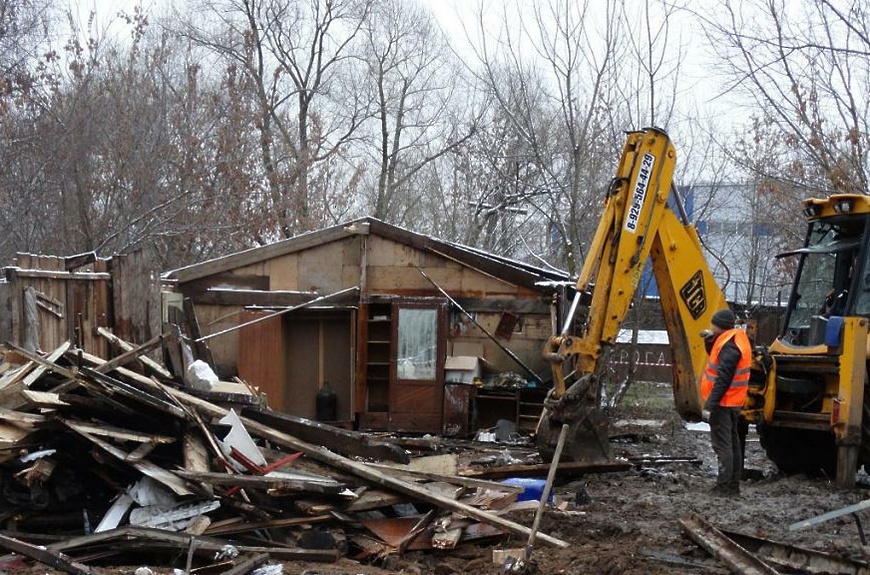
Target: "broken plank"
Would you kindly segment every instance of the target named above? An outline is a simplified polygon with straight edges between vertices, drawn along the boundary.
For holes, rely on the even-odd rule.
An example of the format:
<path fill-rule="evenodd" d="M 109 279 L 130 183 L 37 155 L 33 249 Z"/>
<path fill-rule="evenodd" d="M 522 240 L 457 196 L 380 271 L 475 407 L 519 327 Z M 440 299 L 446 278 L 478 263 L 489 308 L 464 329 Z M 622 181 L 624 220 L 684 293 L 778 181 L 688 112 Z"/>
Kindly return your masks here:
<path fill-rule="evenodd" d="M 27 400 L 27 403 L 36 407 L 47 408 L 67 407 L 71 405 L 60 398 L 59 394 L 51 392 L 34 391 L 29 389 L 25 389 L 20 392 L 21 397 Z"/>
<path fill-rule="evenodd" d="M 503 491 L 519 493 L 525 489 L 520 486 L 508 485 L 489 480 L 472 477 L 453 475 L 447 475 L 416 470 L 405 467 L 367 462 L 368 466 L 383 470 L 395 474 L 428 479 L 434 481 L 441 481 L 457 485 L 468 487 L 478 487 L 486 489 L 495 489 Z"/>
<path fill-rule="evenodd" d="M 408 497 L 391 492 L 374 489 L 369 489 L 352 502 L 345 508 L 345 512 L 351 513 L 371 510 L 408 502 Z"/>
<path fill-rule="evenodd" d="M 121 493 L 115 500 L 110 508 L 104 515 L 100 522 L 94 531 L 97 533 L 115 529 L 132 506 L 134 502 L 133 498 L 128 493 Z"/>
<path fill-rule="evenodd" d="M 162 346 L 164 338 L 168 339 L 172 337 L 171 333 L 164 336 L 163 334 L 156 336 L 144 344 L 134 348 L 126 350 L 124 352 L 101 365 L 96 369 L 101 373 L 107 373 L 118 367 L 123 366 L 133 361 L 138 360 L 141 356 L 158 347 Z"/>
<path fill-rule="evenodd" d="M 180 470 L 175 473 L 181 477 L 200 482 L 228 486 L 238 486 L 244 488 L 252 488 L 292 492 L 306 492 L 330 494 L 338 494 L 346 489 L 345 485 L 328 478 L 306 478 L 300 477 L 296 478 L 267 475 L 258 476 L 209 472 L 193 472 Z"/>
<path fill-rule="evenodd" d="M 29 424 L 36 425 L 44 423 L 49 420 L 44 415 L 24 412 L 0 407 L 0 420 L 22 424 Z"/>
<path fill-rule="evenodd" d="M 536 464 L 532 465 L 511 465 L 481 469 L 472 469 L 461 471 L 460 475 L 468 477 L 495 478 L 505 479 L 511 477 L 541 477 L 546 475 L 550 468 L 550 464 Z M 560 462 L 555 473 L 562 477 L 569 477 L 591 473 L 603 473 L 627 471 L 632 467 L 632 463 L 620 461 L 609 461 L 605 462 Z"/>
<path fill-rule="evenodd" d="M 66 341 L 48 355 L 47 355 L 45 359 L 52 364 L 58 360 L 69 348 L 71 345 L 70 341 Z M 23 382 L 24 386 L 29 388 L 37 379 L 39 379 L 46 370 L 46 366 L 40 365 L 24 378 Z"/>
<path fill-rule="evenodd" d="M 204 439 L 192 430 L 186 430 L 183 435 L 183 448 L 184 466 L 186 470 L 194 472 L 206 472 L 211 469 L 208 448 Z"/>
<path fill-rule="evenodd" d="M 215 370 L 215 364 L 211 349 L 207 346 L 202 338 L 202 334 L 198 320 L 194 303 L 191 298 L 185 297 L 182 302 L 183 310 L 190 336 L 193 341 L 194 350 L 197 358 L 203 361 L 213 370 Z"/>
<path fill-rule="evenodd" d="M 302 525 L 306 525 L 331 521 L 334 518 L 329 514 L 309 517 L 296 517 L 254 522 L 241 522 L 228 525 L 214 525 L 208 528 L 205 532 L 209 536 L 224 535 L 229 535 L 267 529 L 276 529 Z"/>
<path fill-rule="evenodd" d="M 20 392 L 28 388 L 45 373 L 46 367 L 38 362 L 28 359 L 28 363 L 9 373 L 0 381 L 0 402 L 7 408 L 15 409 L 23 406 L 27 403 L 20 396 Z M 47 360 L 53 363 L 69 349 L 70 342 L 66 341 L 47 356 Z"/>
<path fill-rule="evenodd" d="M 686 519 L 678 519 L 680 524 L 687 535 L 691 539 L 713 556 L 722 561 L 735 573 L 742 575 L 777 575 L 778 572 L 754 555 L 750 553 L 703 519 L 697 516 Z"/>
<path fill-rule="evenodd" d="M 169 436 L 149 434 L 121 428 L 102 423 L 98 425 L 64 418 L 56 418 L 61 422 L 73 429 L 94 435 L 141 443 L 154 444 L 170 444 L 177 440 L 173 437 Z"/>
<path fill-rule="evenodd" d="M 133 344 L 122 339 L 104 327 L 97 328 L 97 333 L 126 352 L 132 351 L 135 347 Z M 172 379 L 172 375 L 164 366 L 145 355 L 141 355 L 138 359 L 147 367 L 158 375 L 167 379 Z M 173 341 L 176 336 L 175 332 L 166 335 L 166 341 Z"/>
<path fill-rule="evenodd" d="M 142 443 L 127 455 L 124 461 L 127 463 L 139 462 L 146 458 L 156 447 L 157 443 Z"/>
<path fill-rule="evenodd" d="M 39 365 L 37 369 L 25 378 L 25 383 L 32 378 L 31 383 L 37 379 L 47 370 L 72 380 L 76 378 L 76 374 L 73 372 L 56 364 L 57 359 L 65 353 L 69 346 L 69 342 L 66 342 L 49 355 L 44 358 L 34 353 L 28 351 L 8 341 L 6 345 L 11 347 L 28 359 Z M 37 376 L 40 367 L 44 369 Z M 63 350 L 59 355 L 56 353 Z"/>
<path fill-rule="evenodd" d="M 334 452 L 344 455 L 391 461 L 408 464 L 410 460 L 408 453 L 400 447 L 391 443 L 374 441 L 365 434 L 340 428 L 304 418 L 276 412 L 250 409 L 242 409 L 241 415 L 280 431 L 294 436 L 303 441 L 318 445 L 322 445 Z"/>
<path fill-rule="evenodd" d="M 454 549 L 462 537 L 463 529 L 459 528 L 450 528 L 443 531 L 436 531 L 431 540 L 433 547 L 437 549 Z"/>
<path fill-rule="evenodd" d="M 145 475 L 154 479 L 169 488 L 178 495 L 182 496 L 195 494 L 178 476 L 146 460 L 132 463 L 126 461 L 130 454 L 84 431 L 68 425 L 69 428 L 115 457 L 120 461 L 130 465 Z"/>
<path fill-rule="evenodd" d="M 72 561 L 62 553 L 48 549 L 44 547 L 32 545 L 11 537 L 0 535 L 0 546 L 1 546 L 11 551 L 28 557 L 49 566 L 74 575 L 92 575 L 91 569 L 85 565 Z"/>
<path fill-rule="evenodd" d="M 81 373 L 93 379 L 106 388 L 108 388 L 109 393 L 115 392 L 124 397 L 140 403 L 163 413 L 170 415 L 179 419 L 186 419 L 186 415 L 184 411 L 176 405 L 167 402 L 124 382 L 113 378 L 96 370 L 85 367 L 81 367 Z"/>
<path fill-rule="evenodd" d="M 831 573 L 835 573 L 843 575 L 867 575 L 870 571 L 870 564 L 867 560 L 854 558 L 841 557 L 812 549 L 800 547 L 772 540 L 734 531 L 722 530 L 724 534 L 746 549 L 763 557 L 769 562 L 784 566 L 792 570 L 821 575 Z"/>
<path fill-rule="evenodd" d="M 270 556 L 266 553 L 259 553 L 250 557 L 237 560 L 238 562 L 230 570 L 223 571 L 223 575 L 246 575 L 254 569 L 269 560 Z"/>
<path fill-rule="evenodd" d="M 106 542 L 121 541 L 137 541 L 140 545 L 161 543 L 168 544 L 173 548 L 185 551 L 190 547 L 191 541 L 195 540 L 197 551 L 221 552 L 227 544 L 224 540 L 211 537 L 193 535 L 159 529 L 138 527 L 123 527 L 111 530 L 73 538 L 49 545 L 47 549 L 55 551 L 67 551 Z M 285 547 L 268 547 L 235 545 L 240 552 L 264 552 L 276 557 L 287 560 L 334 562 L 338 557 L 338 550 L 313 550 Z"/>

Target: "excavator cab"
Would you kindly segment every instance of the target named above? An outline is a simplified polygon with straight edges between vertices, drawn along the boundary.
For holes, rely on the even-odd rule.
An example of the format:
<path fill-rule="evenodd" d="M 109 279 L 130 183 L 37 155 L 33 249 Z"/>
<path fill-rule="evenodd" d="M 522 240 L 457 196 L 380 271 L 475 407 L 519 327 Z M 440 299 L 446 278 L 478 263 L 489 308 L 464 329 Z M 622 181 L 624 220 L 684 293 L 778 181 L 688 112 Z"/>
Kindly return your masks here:
<path fill-rule="evenodd" d="M 765 349 L 774 362 L 772 368 L 763 374 L 753 373 L 744 418 L 755 423 L 767 456 L 784 472 L 820 473 L 830 476 L 835 475 L 838 485 L 847 486 L 853 484 L 858 464 L 870 465 L 870 419 L 864 421 L 867 368 L 867 329 L 870 309 L 870 252 L 867 233 L 870 216 L 870 197 L 856 194 L 838 194 L 822 199 L 805 199 L 803 211 L 808 223 L 804 246 L 776 257 L 783 258 L 796 257 L 796 273 L 780 336 Z"/>
<path fill-rule="evenodd" d="M 816 220 L 810 223 L 806 244 L 803 248 L 776 256 L 780 258 L 799 256 L 797 272 L 784 323 L 783 341 L 793 346 L 811 346 L 823 343 L 830 318 L 852 315 L 867 315 L 870 310 L 870 284 L 864 281 L 863 266 L 866 257 L 859 257 L 868 250 L 863 247 L 867 215 L 846 214 L 831 221 Z M 858 307 L 863 308 L 863 313 L 858 311 Z"/>

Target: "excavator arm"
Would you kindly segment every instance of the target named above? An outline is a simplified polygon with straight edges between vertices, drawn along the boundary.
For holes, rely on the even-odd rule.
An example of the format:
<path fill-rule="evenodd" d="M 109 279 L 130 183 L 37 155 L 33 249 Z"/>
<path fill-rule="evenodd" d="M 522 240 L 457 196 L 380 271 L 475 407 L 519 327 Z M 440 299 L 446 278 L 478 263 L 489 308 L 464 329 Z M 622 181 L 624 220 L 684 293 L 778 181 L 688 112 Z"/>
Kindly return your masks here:
<path fill-rule="evenodd" d="M 605 197 L 604 209 L 576 285 L 576 294 L 559 333 L 550 338 L 543 353 L 552 365 L 554 385 L 547 399 L 537 433 L 538 448 L 545 459 L 550 457 L 563 423 L 570 425 L 565 451 L 574 461 L 609 458 L 605 419 L 599 409 L 598 375 L 606 348 L 613 345 L 639 285 L 644 266 L 650 260 L 659 291 L 666 326 L 673 354 L 674 390 L 677 409 L 687 419 L 698 418 L 701 410 L 698 379 L 706 361 L 706 353 L 700 332 L 709 326 L 713 313 L 725 305 L 725 298 L 709 270 L 697 232 L 687 219 L 676 194 L 669 200 L 676 156 L 674 147 L 666 132 L 651 127 L 643 131 L 629 133 L 616 174 Z M 581 308 L 587 313 L 578 317 Z"/>

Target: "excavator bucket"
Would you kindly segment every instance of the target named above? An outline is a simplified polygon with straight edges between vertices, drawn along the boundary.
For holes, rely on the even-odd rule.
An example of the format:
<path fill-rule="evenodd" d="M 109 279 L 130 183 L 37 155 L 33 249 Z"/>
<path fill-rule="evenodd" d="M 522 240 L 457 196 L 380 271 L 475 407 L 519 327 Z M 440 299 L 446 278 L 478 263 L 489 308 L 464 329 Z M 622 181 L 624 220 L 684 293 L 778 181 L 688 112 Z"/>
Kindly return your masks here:
<path fill-rule="evenodd" d="M 595 390 L 595 376 L 591 374 L 580 379 L 569 388 L 561 398 L 545 400 L 545 407 L 536 432 L 536 442 L 539 454 L 546 463 L 552 461 L 562 424 L 569 424 L 569 428 L 562 454 L 562 459 L 567 461 L 592 463 L 611 459 L 606 419 L 598 407 Z"/>

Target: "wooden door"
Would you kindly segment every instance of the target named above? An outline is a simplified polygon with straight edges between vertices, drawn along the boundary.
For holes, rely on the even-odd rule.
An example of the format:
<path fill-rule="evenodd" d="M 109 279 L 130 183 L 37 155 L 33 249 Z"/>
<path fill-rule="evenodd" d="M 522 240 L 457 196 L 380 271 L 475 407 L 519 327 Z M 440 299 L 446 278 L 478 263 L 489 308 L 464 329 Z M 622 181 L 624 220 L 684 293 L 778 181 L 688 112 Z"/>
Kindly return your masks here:
<path fill-rule="evenodd" d="M 392 343 L 394 360 L 391 365 L 390 406 L 390 430 L 441 433 L 443 403 L 443 369 L 445 354 L 445 330 L 446 316 L 444 306 L 436 303 L 395 303 L 393 310 L 393 334 Z"/>

